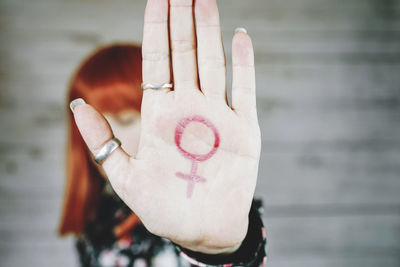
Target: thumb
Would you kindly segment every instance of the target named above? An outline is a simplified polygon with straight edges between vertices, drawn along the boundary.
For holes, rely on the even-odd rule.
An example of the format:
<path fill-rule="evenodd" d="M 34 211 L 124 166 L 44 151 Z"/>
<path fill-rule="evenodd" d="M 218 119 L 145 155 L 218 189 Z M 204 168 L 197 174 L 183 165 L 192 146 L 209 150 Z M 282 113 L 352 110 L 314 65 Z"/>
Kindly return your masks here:
<path fill-rule="evenodd" d="M 74 99 L 70 104 L 70 107 L 73 113 L 76 124 L 86 144 L 93 155 L 96 155 L 104 145 L 114 137 L 111 127 L 103 115 L 91 106 L 85 102 L 82 98 Z M 121 174 L 128 168 L 130 157 L 120 146 L 112 152 L 102 163 L 102 165 L 110 181 L 113 185 L 119 182 L 118 180 L 123 179 Z"/>

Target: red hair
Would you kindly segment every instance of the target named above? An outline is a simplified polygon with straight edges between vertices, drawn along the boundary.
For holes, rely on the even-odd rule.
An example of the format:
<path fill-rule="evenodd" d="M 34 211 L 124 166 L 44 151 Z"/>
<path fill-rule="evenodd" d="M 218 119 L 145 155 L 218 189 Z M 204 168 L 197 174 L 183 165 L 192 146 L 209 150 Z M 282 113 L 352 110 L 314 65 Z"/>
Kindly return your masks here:
<path fill-rule="evenodd" d="M 141 49 L 140 45 L 127 44 L 104 46 L 85 59 L 70 81 L 67 99 L 67 105 L 76 98 L 82 98 L 102 113 L 118 113 L 125 110 L 135 110 L 140 112 L 142 93 L 140 88 L 142 76 Z M 83 140 L 74 121 L 72 113 L 68 111 L 68 124 L 69 128 L 67 150 L 67 181 L 62 216 L 59 231 L 61 235 L 72 233 L 78 234 L 83 232 L 87 222 L 95 217 L 99 197 L 104 184 L 100 174 L 92 162 L 92 157 Z"/>

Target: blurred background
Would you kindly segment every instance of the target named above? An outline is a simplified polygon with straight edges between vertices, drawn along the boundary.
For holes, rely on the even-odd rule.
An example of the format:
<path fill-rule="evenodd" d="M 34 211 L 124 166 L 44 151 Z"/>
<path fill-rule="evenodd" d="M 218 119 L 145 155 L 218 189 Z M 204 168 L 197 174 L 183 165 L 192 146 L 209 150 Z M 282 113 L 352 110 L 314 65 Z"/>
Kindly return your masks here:
<path fill-rule="evenodd" d="M 265 208 L 264 218 L 269 238 L 269 267 L 357 266 L 400 266 L 400 0 L 219 0 L 221 23 L 227 56 L 228 74 L 231 75 L 231 38 L 236 27 L 245 26 L 252 37 L 255 46 L 259 119 L 263 137 L 263 144 L 258 184 L 256 195 L 264 200 Z M 64 161 L 66 133 L 66 90 L 69 78 L 81 60 L 99 45 L 115 42 L 141 42 L 145 1 L 110 0 L 0 0 L 0 265 L 13 267 L 30 266 L 78 266 L 71 238 L 59 239 L 56 234 L 64 190 Z"/>

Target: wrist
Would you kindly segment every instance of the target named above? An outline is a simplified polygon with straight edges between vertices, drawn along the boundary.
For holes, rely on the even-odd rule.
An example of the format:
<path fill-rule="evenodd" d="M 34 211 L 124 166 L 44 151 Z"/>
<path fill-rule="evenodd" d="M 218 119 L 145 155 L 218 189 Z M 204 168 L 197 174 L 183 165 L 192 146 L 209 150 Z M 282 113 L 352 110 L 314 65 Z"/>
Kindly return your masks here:
<path fill-rule="evenodd" d="M 177 243 L 175 244 L 179 246 L 184 250 L 191 251 L 195 253 L 208 254 L 210 255 L 229 254 L 233 253 L 238 250 L 242 243 L 243 239 L 238 243 L 233 244 L 235 245 L 224 247 L 213 247 L 205 245 L 197 245 L 181 244 Z"/>
<path fill-rule="evenodd" d="M 249 223 L 248 216 L 244 215 L 247 216 L 238 222 L 235 217 L 230 220 L 223 221 L 225 226 L 219 225 L 213 229 L 209 229 L 208 233 L 201 235 L 197 240 L 193 241 L 185 242 L 181 242 L 175 239 L 173 242 L 181 247 L 185 250 L 191 251 L 197 253 L 213 255 L 228 254 L 234 253 L 241 245 L 245 238 L 248 232 Z M 215 222 L 216 225 L 220 222 Z"/>
<path fill-rule="evenodd" d="M 261 202 L 254 201 L 249 216 L 249 222 L 246 236 L 242 242 L 236 247 L 225 248 L 221 253 L 199 252 L 189 248 L 177 245 L 175 246 L 179 254 L 187 261 L 196 266 L 224 266 L 228 265 L 235 266 L 244 266 L 248 267 L 263 266 L 266 260 L 266 236 L 260 213 L 261 209 Z M 211 250 L 214 252 L 217 250 Z"/>

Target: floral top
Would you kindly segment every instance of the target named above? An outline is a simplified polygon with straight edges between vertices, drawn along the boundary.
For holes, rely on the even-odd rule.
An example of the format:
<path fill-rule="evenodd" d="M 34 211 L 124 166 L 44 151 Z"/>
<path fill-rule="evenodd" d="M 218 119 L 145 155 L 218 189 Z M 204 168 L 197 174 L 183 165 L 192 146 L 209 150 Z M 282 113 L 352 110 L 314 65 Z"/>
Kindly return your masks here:
<path fill-rule="evenodd" d="M 249 216 L 249 227 L 248 232 L 241 246 L 235 253 L 227 255 L 209 255 L 193 252 L 185 249 L 177 245 L 166 239 L 154 235 L 147 231 L 143 225 L 139 224 L 132 229 L 129 234 L 117 240 L 113 234 L 113 229 L 132 213 L 132 212 L 116 194 L 112 191 L 111 186 L 106 185 L 100 200 L 98 213 L 94 221 L 88 224 L 84 233 L 76 238 L 76 248 L 78 252 L 81 266 L 90 267 L 145 267 L 149 266 L 160 267 L 213 266 L 245 266 L 249 267 L 258 266 L 264 266 L 266 261 L 266 234 L 261 219 L 261 201 L 253 200 L 252 206 Z"/>

